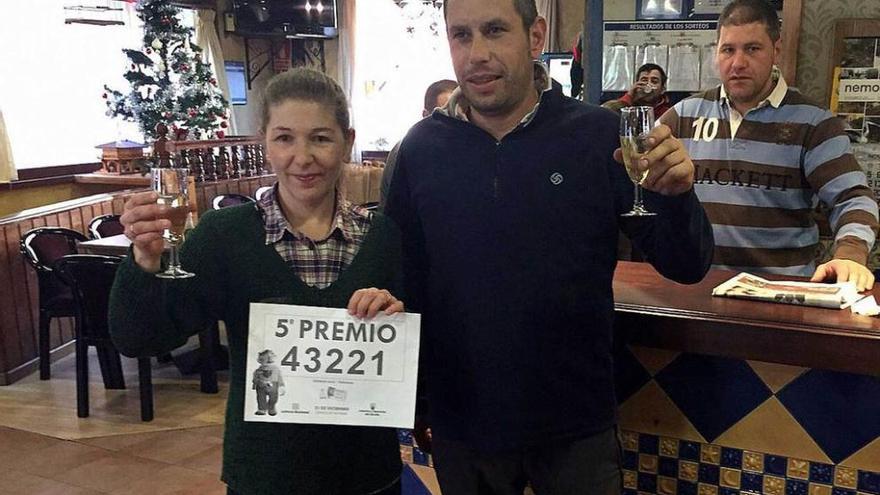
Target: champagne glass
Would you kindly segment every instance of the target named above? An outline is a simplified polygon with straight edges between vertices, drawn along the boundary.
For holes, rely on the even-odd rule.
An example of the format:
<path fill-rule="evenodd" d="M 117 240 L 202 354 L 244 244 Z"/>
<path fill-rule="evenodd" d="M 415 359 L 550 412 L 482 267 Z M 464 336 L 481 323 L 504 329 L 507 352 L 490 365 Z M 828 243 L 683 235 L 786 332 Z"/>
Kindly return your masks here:
<path fill-rule="evenodd" d="M 634 106 L 621 109 L 620 130 L 620 142 L 625 168 L 629 177 L 634 184 L 634 204 L 629 212 L 621 215 L 625 217 L 653 216 L 657 213 L 648 211 L 643 204 L 642 193 L 640 186 L 648 175 L 649 170 L 639 171 L 638 162 L 648 149 L 648 136 L 654 126 L 654 116 L 652 107 L 644 106 Z"/>
<path fill-rule="evenodd" d="M 196 276 L 182 269 L 179 262 L 178 249 L 183 240 L 188 212 L 188 185 L 187 181 L 188 173 L 188 168 L 152 168 L 152 182 L 153 190 L 159 194 L 158 204 L 169 206 L 168 218 L 171 222 L 171 227 L 163 232 L 164 239 L 169 243 L 171 248 L 168 266 L 165 271 L 156 274 L 158 278 L 175 279 L 182 279 Z"/>

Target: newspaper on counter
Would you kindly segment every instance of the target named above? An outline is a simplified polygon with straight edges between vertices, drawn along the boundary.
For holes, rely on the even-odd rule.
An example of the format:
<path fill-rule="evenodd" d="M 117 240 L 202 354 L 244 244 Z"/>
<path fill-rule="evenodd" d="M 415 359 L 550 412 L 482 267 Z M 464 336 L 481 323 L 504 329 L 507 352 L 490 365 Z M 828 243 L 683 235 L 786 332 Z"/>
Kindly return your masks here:
<path fill-rule="evenodd" d="M 861 298 L 854 283 L 850 282 L 844 282 L 835 284 L 768 280 L 743 272 L 715 287 L 712 292 L 712 296 L 720 296 L 796 305 L 841 309 L 845 308 Z"/>

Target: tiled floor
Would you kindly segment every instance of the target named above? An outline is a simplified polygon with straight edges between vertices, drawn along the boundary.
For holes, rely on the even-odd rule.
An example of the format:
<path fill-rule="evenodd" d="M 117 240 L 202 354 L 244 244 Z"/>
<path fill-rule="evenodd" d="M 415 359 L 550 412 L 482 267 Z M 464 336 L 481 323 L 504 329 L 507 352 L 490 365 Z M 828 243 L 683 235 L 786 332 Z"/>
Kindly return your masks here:
<path fill-rule="evenodd" d="M 199 393 L 197 376 L 184 377 L 170 364 L 154 365 L 155 421 L 148 423 L 140 422 L 135 360 L 122 359 L 129 390 L 104 390 L 96 359 L 91 360 L 91 416 L 83 419 L 76 417 L 74 366 L 73 355 L 52 364 L 52 380 L 40 381 L 35 374 L 13 385 L 0 388 L 0 495 L 87 495 L 98 494 L 201 495 L 226 494 L 225 485 L 219 480 L 222 451 L 222 424 L 226 393 L 225 376 L 220 375 L 221 393 L 216 395 Z M 426 495 L 439 492 L 432 470 L 418 466 L 413 470 L 423 486 L 410 485 L 407 495 Z"/>

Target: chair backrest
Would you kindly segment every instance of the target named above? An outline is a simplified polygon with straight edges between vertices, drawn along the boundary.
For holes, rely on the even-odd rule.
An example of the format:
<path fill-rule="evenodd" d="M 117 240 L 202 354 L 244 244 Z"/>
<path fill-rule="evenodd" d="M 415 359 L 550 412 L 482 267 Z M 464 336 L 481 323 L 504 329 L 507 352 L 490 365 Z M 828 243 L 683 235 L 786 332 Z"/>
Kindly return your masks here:
<path fill-rule="evenodd" d="M 92 239 L 98 239 L 112 236 L 122 234 L 124 233 L 124 227 L 120 220 L 120 215 L 112 214 L 96 216 L 89 222 L 88 229 L 90 235 Z"/>
<path fill-rule="evenodd" d="M 26 232 L 22 237 L 20 243 L 21 253 L 38 272 L 51 272 L 54 263 L 63 256 L 77 253 L 76 243 L 89 240 L 86 236 L 74 230 L 58 227 L 41 227 Z"/>
<path fill-rule="evenodd" d="M 254 199 L 245 195 L 232 193 L 228 194 L 220 195 L 214 197 L 212 201 L 212 209 L 217 210 L 227 207 L 250 203 L 254 203 Z"/>
<path fill-rule="evenodd" d="M 262 186 L 256 190 L 254 194 L 255 198 L 256 202 L 257 201 L 261 200 L 264 195 L 271 190 L 273 186 Z"/>
<path fill-rule="evenodd" d="M 122 258 L 113 256 L 75 254 L 61 257 L 55 264 L 54 268 L 59 277 L 67 283 L 72 288 L 79 316 L 82 323 L 80 328 L 81 336 L 91 341 L 109 339 L 108 312 L 110 293 L 117 270 Z"/>

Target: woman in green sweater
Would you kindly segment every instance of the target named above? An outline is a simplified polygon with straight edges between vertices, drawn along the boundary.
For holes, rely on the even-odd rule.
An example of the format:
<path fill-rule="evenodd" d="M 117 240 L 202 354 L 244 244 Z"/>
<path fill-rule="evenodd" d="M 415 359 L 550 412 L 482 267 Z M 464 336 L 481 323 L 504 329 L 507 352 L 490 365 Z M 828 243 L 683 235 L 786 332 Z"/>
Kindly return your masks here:
<path fill-rule="evenodd" d="M 132 252 L 119 269 L 111 297 L 110 319 L 113 342 L 126 356 L 148 356 L 168 352 L 215 320 L 225 321 L 230 348 L 230 386 L 226 414 L 222 479 L 228 484 L 230 494 L 251 495 L 263 494 L 332 495 L 399 494 L 401 465 L 395 429 L 387 428 L 307 425 L 243 421 L 245 389 L 253 384 L 245 375 L 249 303 L 267 301 L 312 306 L 347 308 L 351 314 L 370 319 L 380 311 L 390 314 L 403 310 L 403 303 L 393 296 L 400 286 L 400 242 L 398 229 L 384 217 L 349 204 L 339 193 L 339 181 L 354 140 L 344 94 L 334 80 L 314 70 L 296 69 L 275 77 L 265 89 L 261 130 L 266 140 L 266 156 L 277 176 L 276 186 L 255 205 L 244 205 L 206 213 L 181 249 L 182 266 L 197 276 L 180 280 L 162 280 L 153 275 L 161 269 L 163 245 L 162 231 L 170 226 L 166 207 L 156 204 L 156 193 L 141 193 L 128 201 L 121 219 L 127 236 L 133 241 Z"/>

